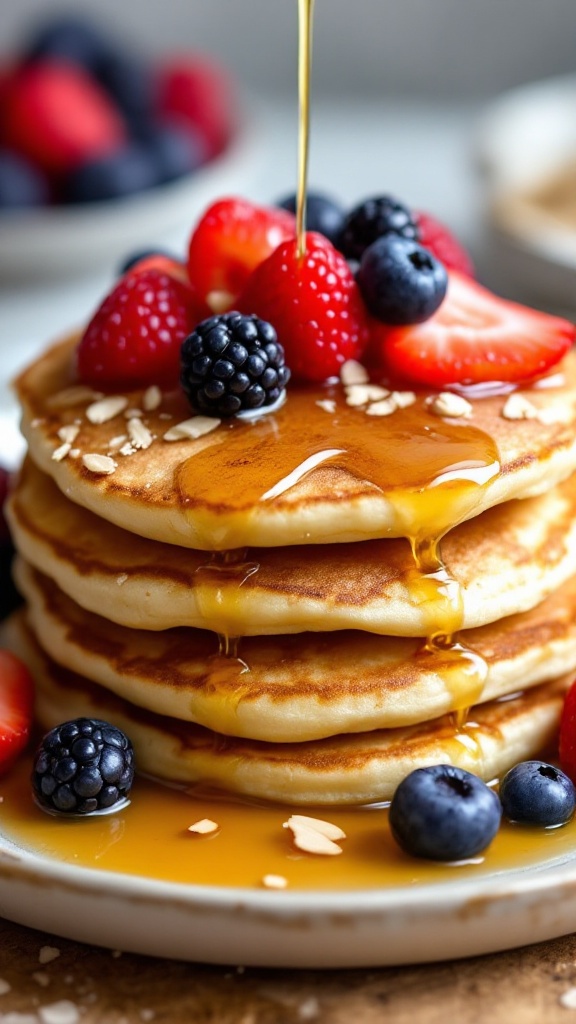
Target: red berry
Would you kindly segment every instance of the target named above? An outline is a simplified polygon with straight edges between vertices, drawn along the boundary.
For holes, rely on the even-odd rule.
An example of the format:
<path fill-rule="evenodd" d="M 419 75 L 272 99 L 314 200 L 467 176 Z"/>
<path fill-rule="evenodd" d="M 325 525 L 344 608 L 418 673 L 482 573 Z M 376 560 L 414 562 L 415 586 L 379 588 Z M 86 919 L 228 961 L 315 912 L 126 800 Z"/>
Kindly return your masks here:
<path fill-rule="evenodd" d="M 170 277 L 181 282 L 189 287 L 189 279 L 186 265 L 181 262 L 161 253 L 156 253 L 144 256 L 131 265 L 129 271 L 123 276 L 126 276 L 152 269 L 165 273 Z M 209 309 L 206 309 L 206 316 L 210 315 Z"/>
<path fill-rule="evenodd" d="M 576 682 L 574 682 L 569 689 L 565 699 L 560 725 L 559 749 L 560 765 L 563 771 L 576 783 Z"/>
<path fill-rule="evenodd" d="M 277 246 L 286 239 L 294 237 L 297 228 L 294 215 L 281 209 L 261 207 L 240 198 L 227 198 L 218 201 L 208 208 L 195 229 L 190 240 L 188 266 L 189 277 L 193 288 L 205 301 L 212 293 L 222 293 L 229 300 L 219 304 L 218 312 L 232 308 L 253 270 L 272 253 Z"/>
<path fill-rule="evenodd" d="M 417 225 L 419 243 L 443 263 L 447 270 L 456 270 L 471 277 L 475 276 L 474 266 L 469 255 L 462 245 L 456 239 L 447 227 L 435 218 L 425 212 L 417 212 L 413 214 Z"/>
<path fill-rule="evenodd" d="M 212 61 L 198 57 L 184 57 L 170 62 L 160 68 L 157 78 L 158 112 L 162 117 L 190 127 L 204 142 L 206 159 L 211 159 L 224 150 L 232 137 L 237 117 L 234 85 L 225 71 Z"/>
<path fill-rule="evenodd" d="M 99 308 L 89 324 L 79 345 L 77 355 L 79 378 L 91 385 L 136 387 L 154 383 L 168 387 L 176 387 L 179 379 L 181 341 L 206 314 L 189 287 L 160 270 L 150 269 L 137 273 L 132 272 L 123 277 Z"/>
<path fill-rule="evenodd" d="M 96 158 L 119 148 L 127 140 L 123 120 L 104 92 L 83 70 L 71 64 L 52 62 L 40 62 L 26 67 L 15 74 L 6 91 L 3 106 L 3 143 L 19 151 L 48 172 L 63 172 L 82 162 Z"/>
<path fill-rule="evenodd" d="M 372 352 L 376 359 L 389 367 L 393 375 L 434 387 L 497 381 L 510 382 L 528 381 L 543 374 L 563 357 L 574 341 L 575 327 L 567 321 L 500 298 L 467 277 L 453 272 L 449 274 L 447 296 L 437 311 L 426 322 L 406 327 L 390 327 L 372 322 Z"/>
<path fill-rule="evenodd" d="M 32 724 L 34 696 L 34 685 L 28 669 L 15 655 L 5 650 L 0 650 L 0 771 L 6 770 L 25 747 L 28 741 Z"/>
<path fill-rule="evenodd" d="M 361 357 L 369 336 L 368 318 L 352 273 L 344 257 L 334 249 L 324 236 L 309 232 L 306 236 L 306 254 L 302 259 L 298 257 L 295 238 L 284 242 L 252 274 L 238 304 L 241 311 L 256 314 L 273 325 L 285 350 L 286 360 L 294 376 L 313 381 L 321 381 L 338 374 L 341 366 L 347 359 Z"/>

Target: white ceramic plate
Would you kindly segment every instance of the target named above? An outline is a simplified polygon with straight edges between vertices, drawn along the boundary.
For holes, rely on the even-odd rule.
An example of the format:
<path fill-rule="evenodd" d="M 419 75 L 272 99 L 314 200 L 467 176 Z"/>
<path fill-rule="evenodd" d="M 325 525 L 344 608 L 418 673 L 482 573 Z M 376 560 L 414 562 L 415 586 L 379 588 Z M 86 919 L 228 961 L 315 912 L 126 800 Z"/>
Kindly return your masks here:
<path fill-rule="evenodd" d="M 283 892 L 175 884 L 72 866 L 26 852 L 0 835 L 0 914 L 10 920 L 68 938 L 132 952 L 197 961 L 275 967 L 336 968 L 414 963 L 484 954 L 557 937 L 573 931 L 576 925 L 576 855 L 523 871 L 508 871 L 469 881 L 420 886 L 343 892 Z"/>
<path fill-rule="evenodd" d="M 168 242 L 170 236 L 191 225 L 207 204 L 215 198 L 227 194 L 245 194 L 249 192 L 264 155 L 264 137 L 258 109 L 250 102 L 250 112 L 243 112 L 235 139 L 221 156 L 196 172 L 170 183 L 124 199 L 67 207 L 48 207 L 36 210 L 3 212 L 0 216 L 0 277 L 2 281 L 33 281 L 58 278 L 85 273 L 100 267 L 108 268 L 117 264 L 130 252 Z"/>
<path fill-rule="evenodd" d="M 576 157 L 576 74 L 552 78 L 516 89 L 502 96 L 487 112 L 480 126 L 477 147 L 482 168 L 485 173 L 488 205 L 487 215 L 491 231 L 491 257 L 494 278 L 502 281 L 521 298 L 531 299 L 574 315 L 576 311 L 576 292 L 574 285 L 576 266 L 576 231 L 544 213 L 540 214 L 518 199 L 524 193 L 544 182 Z"/>

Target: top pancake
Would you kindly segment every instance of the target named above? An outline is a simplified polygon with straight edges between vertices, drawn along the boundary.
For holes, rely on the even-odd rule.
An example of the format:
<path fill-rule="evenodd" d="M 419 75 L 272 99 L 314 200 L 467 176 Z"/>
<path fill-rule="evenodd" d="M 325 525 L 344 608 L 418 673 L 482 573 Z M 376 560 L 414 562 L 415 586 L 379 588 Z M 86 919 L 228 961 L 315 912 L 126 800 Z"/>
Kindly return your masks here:
<path fill-rule="evenodd" d="M 469 418 L 446 418 L 434 414 L 426 402 L 431 392 L 419 392 L 413 404 L 386 415 L 367 415 L 366 407 L 350 406 L 341 383 L 305 388 L 290 385 L 285 406 L 254 421 L 229 420 L 198 439 L 164 440 L 167 430 L 194 416 L 181 392 L 165 393 L 158 408 L 145 411 L 142 390 L 124 394 L 125 408 L 102 424 L 90 422 L 85 412 L 93 397 L 85 392 L 80 402 L 60 393 L 76 383 L 74 365 L 75 337 L 50 349 L 21 375 L 15 385 L 23 408 L 23 429 L 34 461 L 52 476 L 66 496 L 105 519 L 143 536 L 191 548 L 219 550 L 255 545 L 262 547 L 352 541 L 404 535 L 422 540 L 441 536 L 454 525 L 508 499 L 543 493 L 576 470 L 576 356 L 569 355 L 548 385 L 523 392 L 540 412 L 539 418 L 513 420 L 503 417 L 504 395 L 474 399 Z M 127 431 L 127 415 L 134 409 L 145 415 L 136 416 L 152 436 L 147 447 L 131 448 L 127 456 L 118 452 Z M 88 469 L 82 459 L 85 454 L 111 455 L 109 475 Z M 69 452 L 57 460 L 52 457 L 68 436 L 62 427 L 79 427 Z"/>

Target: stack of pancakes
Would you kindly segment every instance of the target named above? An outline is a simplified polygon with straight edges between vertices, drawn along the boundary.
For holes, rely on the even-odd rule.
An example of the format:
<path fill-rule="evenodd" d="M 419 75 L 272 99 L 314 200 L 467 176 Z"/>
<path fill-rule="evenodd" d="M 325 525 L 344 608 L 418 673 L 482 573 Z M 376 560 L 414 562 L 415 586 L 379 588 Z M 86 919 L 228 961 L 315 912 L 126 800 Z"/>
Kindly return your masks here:
<path fill-rule="evenodd" d="M 156 388 L 99 396 L 74 381 L 74 338 L 43 354 L 16 382 L 29 450 L 8 510 L 17 551 L 16 580 L 27 602 L 26 613 L 11 622 L 9 643 L 31 664 L 38 685 L 38 715 L 45 728 L 81 714 L 111 720 L 131 735 L 140 770 L 162 779 L 293 804 L 346 804 L 389 800 L 400 779 L 417 766 L 453 762 L 490 781 L 518 761 L 541 751 L 555 734 L 565 689 L 576 664 L 576 357 L 570 354 L 543 386 L 457 402 L 427 392 L 387 394 L 367 383 L 361 367 L 347 366 L 341 381 L 311 388 L 290 387 L 283 407 L 254 419 L 220 422 L 195 415 L 180 392 L 162 393 Z"/>

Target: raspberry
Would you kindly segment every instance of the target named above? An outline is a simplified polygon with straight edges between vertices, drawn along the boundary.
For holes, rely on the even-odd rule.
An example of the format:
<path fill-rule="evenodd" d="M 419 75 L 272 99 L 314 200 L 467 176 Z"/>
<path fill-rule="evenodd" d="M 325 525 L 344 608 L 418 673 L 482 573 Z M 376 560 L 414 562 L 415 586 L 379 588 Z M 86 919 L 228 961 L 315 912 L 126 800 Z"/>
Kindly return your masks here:
<path fill-rule="evenodd" d="M 417 212 L 414 216 L 417 227 L 417 235 L 420 245 L 427 249 L 450 270 L 456 270 L 471 277 L 475 276 L 474 267 L 468 253 L 454 237 L 447 227 L 427 213 Z"/>
<path fill-rule="evenodd" d="M 189 287 L 162 270 L 152 268 L 129 274 L 122 279 L 104 301 L 90 322 L 79 345 L 77 355 L 78 372 L 80 379 L 91 385 L 115 386 L 122 385 L 136 387 L 154 383 L 170 387 L 177 387 L 180 365 L 180 347 L 183 339 L 206 314 Z"/>
<path fill-rule="evenodd" d="M 60 813 L 88 814 L 101 810 L 108 810 L 125 801 L 130 791 L 134 775 L 134 756 L 131 742 L 121 730 L 99 719 L 79 718 L 62 724 L 51 730 L 44 738 L 34 760 L 32 786 L 37 802 L 48 810 Z"/>
<path fill-rule="evenodd" d="M 213 62 L 203 58 L 189 57 L 171 61 L 160 68 L 157 78 L 158 112 L 163 118 L 188 127 L 195 133 L 199 133 L 203 142 L 205 159 L 212 159 L 224 150 L 232 137 L 236 120 L 236 103 L 232 84 L 227 74 Z"/>
<path fill-rule="evenodd" d="M 200 412 L 228 417 L 245 410 L 253 410 L 274 404 L 278 401 L 290 377 L 290 372 L 284 363 L 284 353 L 272 326 L 254 316 L 243 316 L 235 311 L 204 320 L 182 344 L 182 370 L 181 383 L 189 398 L 191 405 Z"/>
<path fill-rule="evenodd" d="M 351 270 L 345 260 L 322 235 L 307 232 L 305 257 L 299 259 L 295 238 L 284 242 L 253 272 L 239 301 L 239 308 L 245 312 L 253 312 L 273 324 L 286 353 L 286 358 L 294 375 L 307 380 L 321 381 L 338 374 L 341 365 L 350 358 L 360 358 L 367 343 L 369 334 L 367 314 Z"/>

